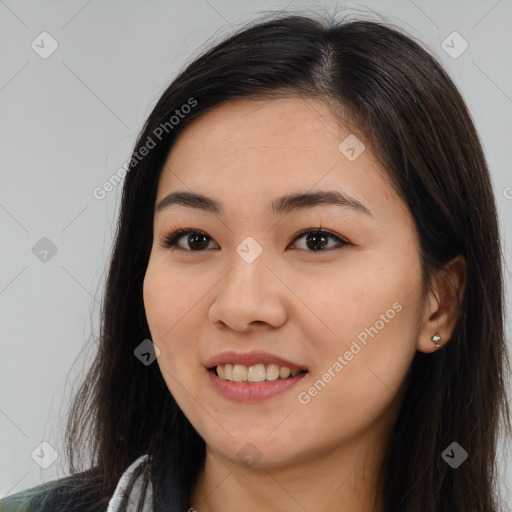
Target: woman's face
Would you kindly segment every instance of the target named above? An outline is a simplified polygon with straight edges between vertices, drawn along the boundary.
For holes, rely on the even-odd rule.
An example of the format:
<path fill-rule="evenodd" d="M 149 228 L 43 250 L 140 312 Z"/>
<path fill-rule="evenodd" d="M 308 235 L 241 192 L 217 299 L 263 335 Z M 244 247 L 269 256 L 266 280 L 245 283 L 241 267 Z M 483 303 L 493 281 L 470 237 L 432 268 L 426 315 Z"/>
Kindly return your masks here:
<path fill-rule="evenodd" d="M 155 212 L 153 245 L 144 282 L 144 304 L 153 342 L 161 350 L 157 362 L 171 394 L 208 446 L 209 453 L 234 463 L 270 467 L 299 462 L 359 443 L 367 448 L 380 441 L 394 422 L 406 375 L 417 347 L 418 335 L 425 308 L 418 241 L 410 213 L 390 184 L 375 159 L 348 130 L 339 127 L 330 110 L 320 100 L 292 97 L 265 101 L 239 100 L 223 105 L 197 119 L 180 134 L 167 159 L 158 187 L 156 205 L 171 193 L 201 194 L 209 200 L 174 200 Z M 329 193 L 335 201 L 281 199 L 289 195 Z M 174 246 L 165 247 L 162 240 L 178 228 L 194 231 L 177 238 Z M 218 365 L 222 378 L 209 368 Z"/>

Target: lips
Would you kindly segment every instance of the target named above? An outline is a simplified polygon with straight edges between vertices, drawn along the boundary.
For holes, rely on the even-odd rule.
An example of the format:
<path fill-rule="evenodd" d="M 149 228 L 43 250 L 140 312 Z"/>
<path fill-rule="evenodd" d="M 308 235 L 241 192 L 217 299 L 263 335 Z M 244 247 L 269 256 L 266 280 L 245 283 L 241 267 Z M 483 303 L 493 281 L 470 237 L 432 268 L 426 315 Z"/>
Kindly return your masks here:
<path fill-rule="evenodd" d="M 207 381 L 218 394 L 224 398 L 232 402 L 245 403 L 255 403 L 274 398 L 292 390 L 301 381 L 308 376 L 308 372 L 304 371 L 299 373 L 293 377 L 292 376 L 283 379 L 279 378 L 275 380 L 266 380 L 262 382 L 237 382 L 226 380 L 219 377 L 215 371 L 211 370 L 205 370 Z"/>
<path fill-rule="evenodd" d="M 287 367 L 291 370 L 308 371 L 307 367 L 272 354 L 260 351 L 254 351 L 243 353 L 232 351 L 225 351 L 210 358 L 204 363 L 207 369 L 212 370 L 218 365 L 235 364 L 250 366 L 261 364 L 265 365 L 274 364 L 283 367 Z"/>

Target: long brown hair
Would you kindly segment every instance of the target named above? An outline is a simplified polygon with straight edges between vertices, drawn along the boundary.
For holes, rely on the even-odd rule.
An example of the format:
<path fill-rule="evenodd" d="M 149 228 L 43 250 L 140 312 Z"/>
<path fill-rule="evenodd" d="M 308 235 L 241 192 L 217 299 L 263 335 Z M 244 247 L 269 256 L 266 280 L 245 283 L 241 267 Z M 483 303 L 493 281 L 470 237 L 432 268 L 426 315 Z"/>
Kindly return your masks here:
<path fill-rule="evenodd" d="M 388 24 L 362 20 L 340 21 L 280 13 L 248 24 L 192 61 L 166 89 L 149 116 L 135 145 L 133 165 L 125 177 L 119 221 L 103 301 L 97 355 L 71 407 L 66 436 L 70 473 L 92 467 L 82 487 L 104 510 L 122 472 L 140 455 L 149 453 L 156 510 L 169 510 L 169 502 L 185 510 L 205 456 L 205 444 L 174 401 L 156 364 L 145 366 L 133 355 L 136 347 L 150 335 L 143 304 L 142 285 L 152 245 L 153 214 L 158 181 L 165 160 L 180 130 L 213 107 L 234 98 L 269 97 L 289 92 L 322 99 L 363 137 L 385 168 L 394 187 L 409 208 L 419 235 L 424 282 L 428 286 L 434 273 L 459 253 L 467 260 L 467 284 L 459 320 L 450 342 L 433 354 L 416 353 L 409 374 L 409 381 L 382 470 L 382 487 L 386 512 L 497 512 L 497 443 L 502 417 L 507 434 L 512 430 L 506 394 L 506 373 L 511 371 L 504 336 L 504 307 L 501 245 L 495 202 L 487 164 L 475 126 L 459 91 L 434 57 L 410 36 Z M 452 470 L 440 455 L 455 440 L 469 453 L 469 460 Z M 168 495 L 169 461 L 177 461 L 178 496 Z M 174 112 L 192 100 L 196 102 L 177 123 L 168 123 Z M 141 159 L 140 155 L 149 138 L 158 143 Z M 87 452 L 91 459 L 79 468 L 75 463 Z M 167 122 L 167 127 L 156 140 L 155 131 Z"/>

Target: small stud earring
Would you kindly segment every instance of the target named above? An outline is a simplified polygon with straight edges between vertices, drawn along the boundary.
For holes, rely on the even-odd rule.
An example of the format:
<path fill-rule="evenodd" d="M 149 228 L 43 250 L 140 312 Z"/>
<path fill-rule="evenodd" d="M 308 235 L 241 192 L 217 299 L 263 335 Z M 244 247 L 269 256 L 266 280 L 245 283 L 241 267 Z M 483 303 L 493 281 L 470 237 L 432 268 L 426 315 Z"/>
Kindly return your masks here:
<path fill-rule="evenodd" d="M 440 335 L 436 333 L 432 338 L 432 340 L 435 344 L 438 349 L 440 346 L 438 342 L 441 340 L 441 336 Z"/>

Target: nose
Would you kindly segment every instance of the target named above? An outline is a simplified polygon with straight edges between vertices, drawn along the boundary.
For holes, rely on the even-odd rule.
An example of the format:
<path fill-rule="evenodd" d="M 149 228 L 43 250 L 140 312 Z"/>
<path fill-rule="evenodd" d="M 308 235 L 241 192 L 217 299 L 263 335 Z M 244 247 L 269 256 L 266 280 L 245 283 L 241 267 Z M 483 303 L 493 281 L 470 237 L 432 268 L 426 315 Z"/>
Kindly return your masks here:
<path fill-rule="evenodd" d="M 249 263 L 235 253 L 229 270 L 216 288 L 217 292 L 215 299 L 209 311 L 209 319 L 212 324 L 221 329 L 231 329 L 241 332 L 274 328 L 278 328 L 286 322 L 287 315 L 286 300 L 287 287 L 278 277 L 276 272 L 262 254 L 253 262 Z"/>

